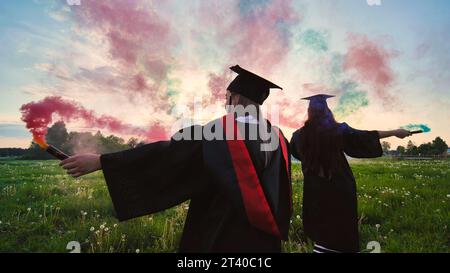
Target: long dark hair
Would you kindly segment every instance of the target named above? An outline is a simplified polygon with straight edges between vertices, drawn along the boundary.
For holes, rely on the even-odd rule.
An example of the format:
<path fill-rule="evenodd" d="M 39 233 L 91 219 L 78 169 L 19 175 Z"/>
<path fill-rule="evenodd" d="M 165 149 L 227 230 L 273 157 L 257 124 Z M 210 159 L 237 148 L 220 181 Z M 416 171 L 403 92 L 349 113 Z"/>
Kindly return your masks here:
<path fill-rule="evenodd" d="M 311 101 L 308 111 L 308 118 L 302 130 L 302 140 L 300 143 L 300 153 L 302 160 L 303 170 L 308 173 L 316 174 L 322 177 L 330 179 L 339 167 L 342 154 L 342 149 L 343 145 L 342 140 L 342 135 L 339 131 L 339 123 L 337 123 L 333 115 L 326 102 L 315 102 Z"/>

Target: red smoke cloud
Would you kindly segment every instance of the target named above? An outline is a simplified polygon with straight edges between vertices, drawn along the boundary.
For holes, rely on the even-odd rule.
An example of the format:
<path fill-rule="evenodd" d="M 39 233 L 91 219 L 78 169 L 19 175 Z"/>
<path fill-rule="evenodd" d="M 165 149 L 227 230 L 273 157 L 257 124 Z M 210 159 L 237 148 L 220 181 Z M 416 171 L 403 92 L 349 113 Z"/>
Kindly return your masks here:
<path fill-rule="evenodd" d="M 112 64 L 115 73 L 104 73 L 99 84 L 101 89 L 104 82 L 116 84 L 111 88 L 108 84 L 105 90 L 110 90 L 116 87 L 127 96 L 132 103 L 145 100 L 153 111 L 167 113 L 173 106 L 168 98 L 166 82 L 170 67 L 175 62 L 171 51 L 177 44 L 176 33 L 172 29 L 169 21 L 164 18 L 154 9 L 149 5 L 166 5 L 164 1 L 152 3 L 140 0 L 119 0 L 109 1 L 83 0 L 82 6 L 75 9 L 75 18 L 81 29 L 88 35 L 92 35 L 108 42 L 110 59 L 116 61 L 118 65 Z M 89 69 L 85 74 L 94 73 Z"/>
<path fill-rule="evenodd" d="M 230 30 L 229 36 L 232 37 L 238 36 L 238 40 L 231 49 L 231 59 L 238 60 L 243 65 L 250 65 L 264 72 L 269 72 L 275 65 L 280 63 L 289 52 L 291 32 L 290 28 L 301 20 L 292 5 L 292 0 L 273 0 L 268 2 L 252 4 L 250 1 L 246 2 L 247 9 L 252 9 L 247 14 L 241 15 L 233 25 Z M 250 6 L 255 4 L 255 8 Z"/>
<path fill-rule="evenodd" d="M 277 104 L 280 110 L 279 116 L 279 120 L 280 126 L 282 126 L 293 129 L 297 129 L 303 126 L 304 122 L 303 118 L 304 119 L 306 111 L 306 107 L 302 104 L 297 101 L 288 100 L 284 98 Z"/>
<path fill-rule="evenodd" d="M 365 35 L 351 34 L 348 39 L 350 45 L 347 53 L 344 57 L 344 61 L 343 66 L 344 70 L 351 70 L 356 72 L 359 79 L 371 85 L 374 89 L 378 97 L 382 99 L 385 104 L 391 103 L 393 99 L 392 95 L 388 93 L 388 89 L 392 84 L 394 80 L 394 74 L 390 66 L 391 59 L 397 56 L 397 53 L 388 51 L 388 50 L 374 42 L 369 40 Z"/>
<path fill-rule="evenodd" d="M 171 49 L 176 43 L 169 22 L 160 17 L 157 12 L 147 6 L 145 2 L 139 0 L 113 1 L 84 0 L 82 6 L 76 10 L 76 18 L 80 25 L 90 32 L 94 31 L 108 42 L 111 59 L 117 60 L 120 64 L 120 75 L 129 83 L 128 88 L 124 89 L 131 93 L 129 97 L 133 99 L 134 94 L 144 95 L 152 100 L 152 105 L 159 109 L 171 109 L 162 87 L 169 71 L 170 64 L 173 63 Z"/>
<path fill-rule="evenodd" d="M 22 119 L 26 124 L 27 129 L 33 134 L 35 141 L 45 141 L 45 136 L 47 132 L 47 127 L 52 124 L 55 113 L 62 121 L 69 122 L 75 120 L 81 120 L 89 127 L 93 128 L 106 129 L 114 133 L 134 135 L 145 138 L 148 141 L 153 141 L 166 139 L 168 133 L 159 124 L 155 124 L 148 130 L 125 123 L 113 117 L 104 115 L 99 116 L 93 111 L 85 109 L 84 107 L 72 101 L 65 100 L 60 97 L 55 96 L 53 97 L 47 97 L 41 101 L 28 103 L 21 107 Z"/>
<path fill-rule="evenodd" d="M 223 72 L 221 74 L 211 73 L 207 76 L 209 77 L 208 86 L 211 93 L 210 99 L 209 103 L 214 104 L 218 102 L 222 102 L 225 103 L 226 88 L 227 88 L 230 83 L 232 79 L 232 77 L 229 69 L 225 68 Z"/>
<path fill-rule="evenodd" d="M 156 74 L 157 78 L 162 74 L 166 73 L 168 68 L 168 59 L 170 54 L 168 45 L 173 43 L 169 23 L 159 17 L 157 13 L 150 9 L 142 7 L 142 1 L 135 0 L 119 1 L 108 1 L 84 0 L 82 8 L 77 9 L 80 23 L 99 29 L 108 39 L 110 46 L 110 52 L 112 57 L 123 61 L 125 65 L 134 66 L 142 58 L 143 63 Z"/>

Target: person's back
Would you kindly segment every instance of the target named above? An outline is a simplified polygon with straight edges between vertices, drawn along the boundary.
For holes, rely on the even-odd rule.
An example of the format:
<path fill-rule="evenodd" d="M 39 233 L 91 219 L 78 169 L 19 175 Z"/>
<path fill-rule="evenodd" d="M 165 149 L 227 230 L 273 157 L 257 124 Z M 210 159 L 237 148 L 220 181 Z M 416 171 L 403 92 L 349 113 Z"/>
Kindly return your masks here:
<path fill-rule="evenodd" d="M 370 158 L 383 156 L 379 138 L 384 137 L 386 132 L 357 130 L 352 128 L 345 123 L 337 123 L 325 100 L 333 96 L 325 95 L 317 95 L 306 99 L 311 101 L 308 110 L 308 119 L 303 127 L 293 133 L 291 144 L 291 149 L 293 156 L 302 162 L 302 170 L 304 175 L 303 222 L 306 235 L 315 242 L 314 252 L 359 252 L 359 247 L 356 184 L 353 174 L 347 161 L 346 156 L 358 158 Z M 406 136 L 410 133 L 402 130 L 397 132 L 399 136 Z"/>
<path fill-rule="evenodd" d="M 121 221 L 158 212 L 190 200 L 189 209 L 180 244 L 179 252 L 279 252 L 281 248 L 281 239 L 287 239 L 288 229 L 291 213 L 290 157 L 287 141 L 279 130 L 267 123 L 258 121 L 260 116 L 259 107 L 269 95 L 270 88 L 280 88 L 274 84 L 238 66 L 230 68 L 239 74 L 227 89 L 227 106 L 254 107 L 253 115 L 247 115 L 237 110 L 229 110 L 229 114 L 204 126 L 194 126 L 183 129 L 167 141 L 148 144 L 141 147 L 117 153 L 100 155 L 91 154 L 77 155 L 62 162 L 62 166 L 72 175 L 76 177 L 99 169 L 103 171 L 114 206 L 117 217 Z M 270 138 L 264 138 L 257 134 L 255 138 L 247 138 L 246 131 L 255 131 L 269 133 Z M 248 120 L 251 116 L 255 117 L 256 122 Z M 244 138 L 237 137 L 244 133 Z"/>
<path fill-rule="evenodd" d="M 207 243 L 201 251 L 216 252 L 281 252 L 281 238 L 287 239 L 287 231 L 289 226 L 291 199 L 290 192 L 289 175 L 286 168 L 285 160 L 290 161 L 280 145 L 273 150 L 262 151 L 260 147 L 268 142 L 258 136 L 250 136 L 252 132 L 259 130 L 260 124 L 254 117 L 246 118 L 229 119 L 235 124 L 238 133 L 243 139 L 227 139 L 224 131 L 224 140 L 203 141 L 202 149 L 204 168 L 203 172 L 209 176 L 205 180 L 213 181 L 200 193 L 191 199 L 189 214 L 187 218 L 180 248 L 182 252 L 196 252 L 200 244 Z M 212 130 L 225 130 L 221 119 L 212 122 Z M 268 124 L 264 126 L 272 133 L 272 138 L 280 139 L 279 131 Z M 260 188 L 260 192 L 251 192 L 252 183 Z M 266 207 L 267 211 L 255 211 L 255 207 Z M 255 174 L 253 182 L 248 174 L 253 172 Z M 287 142 L 281 134 L 284 144 L 287 148 Z M 269 221 L 262 221 L 261 217 L 273 220 Z"/>

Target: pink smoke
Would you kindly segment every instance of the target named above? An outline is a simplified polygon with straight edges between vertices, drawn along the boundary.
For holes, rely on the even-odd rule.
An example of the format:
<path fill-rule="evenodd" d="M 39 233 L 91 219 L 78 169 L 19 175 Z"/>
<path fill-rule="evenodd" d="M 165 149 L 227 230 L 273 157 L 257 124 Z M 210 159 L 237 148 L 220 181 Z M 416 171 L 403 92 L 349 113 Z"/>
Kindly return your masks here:
<path fill-rule="evenodd" d="M 219 74 L 217 73 L 211 73 L 207 76 L 209 77 L 208 86 L 211 94 L 209 103 L 211 104 L 215 104 L 216 103 L 221 102 L 225 103 L 226 87 L 227 88 L 232 79 L 230 71 L 227 66 L 227 68 L 225 68 L 223 72 Z"/>
<path fill-rule="evenodd" d="M 77 9 L 77 17 L 80 24 L 87 27 L 98 31 L 109 43 L 111 57 L 121 62 L 124 72 L 129 72 L 132 79 L 137 72 L 141 77 L 146 76 L 153 81 L 155 85 L 159 85 L 165 78 L 168 72 L 172 56 L 170 51 L 171 47 L 175 42 L 169 23 L 164 20 L 153 10 L 148 8 L 144 8 L 143 2 L 138 0 L 116 1 L 106 1 L 84 0 L 81 8 Z M 142 85 L 140 87 L 144 88 L 146 86 Z M 137 91 L 143 91 L 138 88 Z"/>
<path fill-rule="evenodd" d="M 293 101 L 286 98 L 277 101 L 277 105 L 279 108 L 279 126 L 281 126 L 293 129 L 297 129 L 303 126 L 304 122 L 304 119 L 306 111 L 306 104 L 302 104 L 297 101 Z"/>
<path fill-rule="evenodd" d="M 123 122 L 115 117 L 104 115 L 98 116 L 94 111 L 89 110 L 78 104 L 72 101 L 65 100 L 60 97 L 55 96 L 53 97 L 47 97 L 40 101 L 26 104 L 21 107 L 22 119 L 26 124 L 27 129 L 29 129 L 35 139 L 45 139 L 48 127 L 53 121 L 55 114 L 63 121 L 68 122 L 76 120 L 80 120 L 84 122 L 86 126 L 91 128 L 106 129 L 111 132 L 115 133 L 139 136 L 144 138 L 148 141 L 155 141 L 167 138 L 167 134 L 163 127 L 158 124 L 153 125 L 150 129 L 143 129 Z"/>
<path fill-rule="evenodd" d="M 394 80 L 394 74 L 390 65 L 391 59 L 399 55 L 395 52 L 389 51 L 382 46 L 373 41 L 369 40 L 366 35 L 350 34 L 348 38 L 349 46 L 347 54 L 344 57 L 343 69 L 347 71 L 354 71 L 359 80 L 366 82 L 373 87 L 376 95 L 386 104 L 390 104 L 394 100 L 393 96 L 389 94 L 389 90 Z"/>
<path fill-rule="evenodd" d="M 265 4 L 265 6 L 254 10 L 253 14 L 246 16 L 242 16 L 231 26 L 229 37 L 237 36 L 236 42 L 231 49 L 231 60 L 239 60 L 241 65 L 255 67 L 264 72 L 269 72 L 278 64 L 282 62 L 288 53 L 290 48 L 290 39 L 291 35 L 290 28 L 294 25 L 300 22 L 300 18 L 294 9 L 291 0 L 274 0 Z"/>

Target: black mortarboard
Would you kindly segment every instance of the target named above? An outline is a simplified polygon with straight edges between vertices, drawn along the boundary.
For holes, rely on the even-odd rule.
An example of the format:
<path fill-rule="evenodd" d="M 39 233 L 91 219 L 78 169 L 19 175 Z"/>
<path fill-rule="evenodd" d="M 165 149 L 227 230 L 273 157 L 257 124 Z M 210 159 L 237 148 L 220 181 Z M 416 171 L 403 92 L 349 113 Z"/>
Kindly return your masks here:
<path fill-rule="evenodd" d="M 253 73 L 242 68 L 238 65 L 229 68 L 239 75 L 230 83 L 227 89 L 231 92 L 234 92 L 242 95 L 248 98 L 261 105 L 262 105 L 269 95 L 271 88 L 282 89 L 282 88 L 271 82 Z"/>
<path fill-rule="evenodd" d="M 327 99 L 335 97 L 334 95 L 320 94 L 312 96 L 303 98 L 301 99 L 304 100 L 308 100 L 310 101 L 310 105 L 316 105 L 320 104 L 327 105 L 326 100 L 327 102 Z"/>
<path fill-rule="evenodd" d="M 317 101 L 325 101 L 325 103 L 327 99 L 335 97 L 334 95 L 319 94 L 317 95 L 316 95 L 308 97 L 302 98 L 302 100 Z"/>

